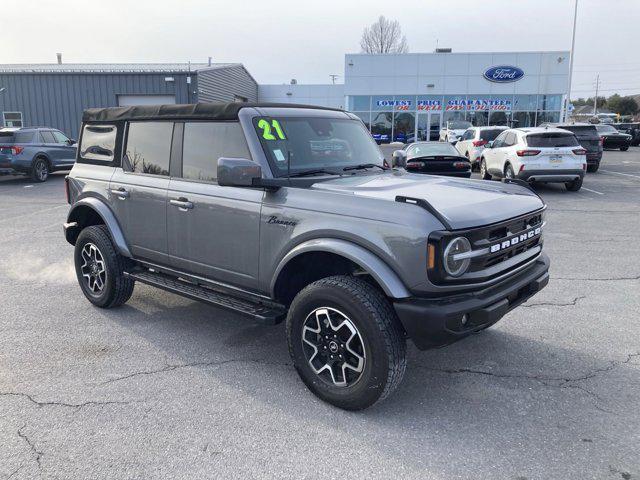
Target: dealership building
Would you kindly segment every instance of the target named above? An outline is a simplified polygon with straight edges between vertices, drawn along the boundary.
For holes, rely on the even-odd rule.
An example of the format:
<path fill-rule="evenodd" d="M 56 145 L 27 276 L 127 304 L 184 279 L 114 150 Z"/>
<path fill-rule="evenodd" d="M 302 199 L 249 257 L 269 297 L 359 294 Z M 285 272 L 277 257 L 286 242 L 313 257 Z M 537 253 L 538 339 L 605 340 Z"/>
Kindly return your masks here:
<path fill-rule="evenodd" d="M 370 55 L 366 54 L 346 54 L 342 84 L 299 84 L 259 85 L 242 64 L 72 64 L 0 65 L 0 106 L 4 126 L 23 126 L 45 125 L 60 129 L 72 136 L 77 135 L 82 110 L 86 108 L 136 104 L 253 101 L 308 104 L 345 109 L 357 113 L 373 134 L 384 140 L 425 139 L 430 130 L 437 130 L 451 121 L 467 121 L 474 125 L 510 125 L 524 127 L 560 120 L 568 89 L 569 51 L 479 53 L 453 53 L 447 50 L 427 53 Z"/>
<path fill-rule="evenodd" d="M 569 51 L 482 53 L 453 53 L 447 51 L 432 53 L 370 55 L 366 54 L 349 54 L 345 56 L 344 85 L 258 85 L 259 99 L 267 101 L 315 104 L 346 109 L 357 114 L 375 135 L 387 139 L 403 140 L 416 134 L 419 139 L 425 139 L 429 128 L 438 130 L 448 122 L 462 120 L 478 126 L 489 125 L 508 125 L 527 127 L 560 120 L 568 88 L 569 66 Z"/>

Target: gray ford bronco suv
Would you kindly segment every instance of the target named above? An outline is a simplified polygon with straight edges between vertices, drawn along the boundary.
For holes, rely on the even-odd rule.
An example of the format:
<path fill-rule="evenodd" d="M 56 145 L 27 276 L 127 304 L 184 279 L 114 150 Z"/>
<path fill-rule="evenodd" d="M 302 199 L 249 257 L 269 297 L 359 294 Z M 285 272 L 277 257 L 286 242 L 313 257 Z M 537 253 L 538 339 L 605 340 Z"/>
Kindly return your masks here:
<path fill-rule="evenodd" d="M 106 108 L 86 110 L 84 114 L 76 164 L 66 180 L 67 197 L 71 207 L 64 230 L 67 241 L 75 246 L 75 268 L 80 286 L 87 299 L 98 307 L 111 308 L 127 302 L 137 281 L 237 312 L 256 321 L 273 325 L 285 319 L 289 353 L 304 384 L 320 398 L 343 409 L 363 409 L 388 396 L 399 385 L 406 368 L 406 339 L 410 338 L 420 350 L 444 346 L 489 327 L 548 283 L 549 258 L 541 251 L 545 205 L 535 193 L 521 185 L 410 174 L 402 168 L 402 155 L 390 168 L 361 120 L 348 112 L 307 106 L 235 103 Z"/>

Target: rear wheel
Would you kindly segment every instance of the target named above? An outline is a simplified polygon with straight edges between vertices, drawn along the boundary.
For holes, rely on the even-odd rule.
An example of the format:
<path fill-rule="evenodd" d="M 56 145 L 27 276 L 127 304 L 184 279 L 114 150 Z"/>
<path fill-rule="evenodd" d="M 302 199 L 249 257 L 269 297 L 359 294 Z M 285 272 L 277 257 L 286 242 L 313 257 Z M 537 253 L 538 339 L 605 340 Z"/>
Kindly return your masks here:
<path fill-rule="evenodd" d="M 50 172 L 49 165 L 46 159 L 41 158 L 37 158 L 34 162 L 31 171 L 31 179 L 36 182 L 45 182 L 48 178 Z"/>
<path fill-rule="evenodd" d="M 404 332 L 390 303 L 383 293 L 364 280 L 347 276 L 334 276 L 319 280 L 305 287 L 295 298 L 290 308 L 286 324 L 288 346 L 295 367 L 306 386 L 321 399 L 337 407 L 349 410 L 358 410 L 366 408 L 383 399 L 395 390 L 400 383 L 406 369 L 406 344 Z"/>
<path fill-rule="evenodd" d="M 95 305 L 102 308 L 112 308 L 123 304 L 131 297 L 134 287 L 134 281 L 124 275 L 127 259 L 118 253 L 113 245 L 107 228 L 103 225 L 88 226 L 81 231 L 76 242 L 74 256 L 77 279 L 86 298 Z"/>
<path fill-rule="evenodd" d="M 623 151 L 627 151 L 629 148 L 629 146 L 623 146 L 625 147 L 620 147 L 620 150 Z"/>
<path fill-rule="evenodd" d="M 483 180 L 491 180 L 492 178 L 491 174 L 488 173 L 486 165 L 486 162 L 484 158 L 481 158 L 480 165 L 480 175 Z"/>
<path fill-rule="evenodd" d="M 581 188 L 583 181 L 582 177 L 578 179 L 571 182 L 567 182 L 566 181 L 565 186 L 568 191 L 579 191 Z"/>
<path fill-rule="evenodd" d="M 505 168 L 504 173 L 505 178 L 513 179 L 515 176 L 512 166 L 509 164 L 507 164 Z"/>

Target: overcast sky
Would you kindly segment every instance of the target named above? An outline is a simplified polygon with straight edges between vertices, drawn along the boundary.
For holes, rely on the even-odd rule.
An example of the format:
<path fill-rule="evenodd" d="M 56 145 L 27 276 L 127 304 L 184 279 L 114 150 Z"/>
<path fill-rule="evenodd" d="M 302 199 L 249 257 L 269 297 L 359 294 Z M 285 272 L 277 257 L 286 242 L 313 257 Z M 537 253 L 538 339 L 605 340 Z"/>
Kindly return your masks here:
<path fill-rule="evenodd" d="M 210 55 L 216 62 L 242 62 L 260 83 L 286 83 L 293 77 L 301 83 L 328 83 L 330 74 L 343 74 L 344 53 L 357 53 L 363 27 L 373 22 L 381 14 L 400 21 L 412 52 L 432 52 L 437 44 L 458 52 L 483 51 L 570 50 L 574 0 L 426 0 L 419 1 L 306 0 L 175 0 L 170 2 L 161 0 L 5 0 L 3 4 L 2 43 L 0 63 L 36 63 L 55 62 L 55 52 L 63 52 L 64 62 L 205 62 Z M 623 95 L 640 92 L 640 0 L 579 0 L 579 7 L 572 97 L 592 95 L 596 72 L 601 74 L 603 94 L 608 95 L 616 91 Z"/>

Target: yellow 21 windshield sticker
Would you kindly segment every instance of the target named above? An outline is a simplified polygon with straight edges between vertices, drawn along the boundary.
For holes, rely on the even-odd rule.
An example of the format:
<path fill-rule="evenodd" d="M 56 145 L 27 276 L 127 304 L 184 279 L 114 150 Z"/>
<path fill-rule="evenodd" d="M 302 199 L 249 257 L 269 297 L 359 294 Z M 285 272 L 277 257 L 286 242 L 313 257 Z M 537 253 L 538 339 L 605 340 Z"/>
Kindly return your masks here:
<path fill-rule="evenodd" d="M 258 121 L 257 125 L 258 129 L 262 130 L 262 137 L 266 140 L 285 140 L 286 138 L 278 120 L 274 119 L 270 121 L 263 118 Z"/>

